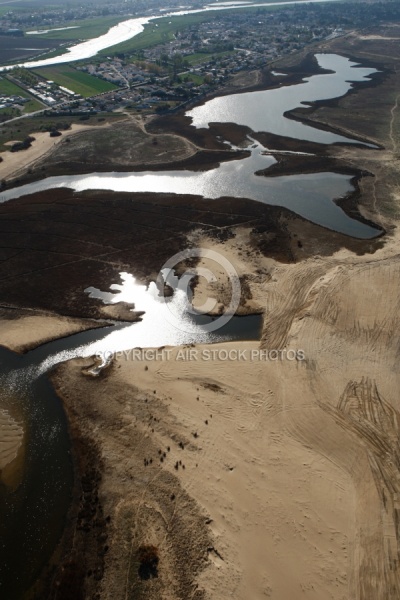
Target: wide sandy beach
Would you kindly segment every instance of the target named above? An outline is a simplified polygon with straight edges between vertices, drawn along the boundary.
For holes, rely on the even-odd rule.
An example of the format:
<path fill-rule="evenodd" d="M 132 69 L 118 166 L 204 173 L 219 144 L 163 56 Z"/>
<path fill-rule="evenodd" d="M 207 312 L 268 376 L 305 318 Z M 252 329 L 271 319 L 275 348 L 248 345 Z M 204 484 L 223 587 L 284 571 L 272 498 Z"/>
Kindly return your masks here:
<path fill-rule="evenodd" d="M 400 270 L 399 190 L 398 186 L 399 76 L 393 69 L 385 81 L 385 94 L 372 86 L 346 98 L 343 105 L 323 107 L 312 116 L 326 122 L 345 113 L 346 127 L 353 118 L 362 135 L 373 135 L 385 148 L 385 152 L 335 147 L 331 155 L 363 170 L 360 182 L 360 213 L 385 228 L 385 236 L 350 248 L 331 232 L 294 218 L 282 222 L 290 252 L 279 259 L 256 245 L 257 237 L 247 217 L 219 239 L 200 225 L 186 234 L 188 244 L 221 254 L 233 265 L 248 291 L 240 312 L 263 312 L 263 326 L 259 341 L 159 348 L 157 354 L 121 353 L 99 377 L 87 376 L 94 359 L 77 359 L 61 365 L 50 375 L 68 416 L 77 480 L 59 563 L 53 558 L 52 582 L 61 590 L 84 581 L 86 598 L 168 600 L 398 600 L 400 592 L 399 539 L 400 451 L 399 351 L 400 305 L 398 289 Z M 77 323 L 26 314 L 23 321 L 5 320 L 0 329 L 0 343 L 21 351 L 22 345 L 75 331 Z M 217 281 L 207 285 L 201 277 L 195 290 L 194 305 L 201 305 L 208 296 L 218 298 L 217 308 L 228 305 L 227 280 L 219 271 Z M 155 546 L 159 557 L 157 577 L 140 577 L 139 559 L 142 546 Z M 366 53 L 365 44 L 383 43 L 381 39 L 348 37 L 333 48 L 345 53 L 340 43 Z M 21 435 L 20 426 L 3 413 L 0 425 L 12 433 L 11 452 Z M 378 125 L 367 117 L 376 113 L 376 90 L 381 100 Z M 200 267 L 215 269 L 209 260 L 201 260 Z M 117 271 L 119 262 L 107 265 Z"/>
<path fill-rule="evenodd" d="M 190 519 L 195 540 L 199 514 L 208 522 L 212 542 L 207 552 L 206 567 L 196 581 L 210 599 L 276 598 L 282 600 L 299 597 L 322 599 L 385 598 L 392 576 L 392 563 L 397 552 L 395 510 L 397 494 L 393 477 L 397 462 L 398 417 L 399 411 L 396 331 L 399 325 L 399 300 L 392 282 L 399 278 L 398 234 L 384 251 L 360 260 L 342 251 L 328 261 L 313 259 L 302 264 L 284 267 L 262 261 L 273 277 L 268 283 L 252 286 L 258 304 L 265 307 L 267 323 L 274 322 L 273 341 L 266 325 L 261 346 L 256 341 L 164 350 L 155 361 L 121 356 L 106 379 L 84 382 L 85 407 L 79 407 L 74 391 L 80 383 L 80 361 L 63 367 L 57 378 L 67 405 L 77 411 L 101 449 L 106 473 L 102 487 L 105 510 L 114 513 L 114 531 L 120 531 L 131 513 L 130 527 L 167 554 L 175 544 L 180 520 Z M 110 546 L 109 561 L 119 565 L 117 573 L 112 569 L 105 572 L 102 597 L 123 596 L 126 584 L 119 574 L 129 571 L 129 562 L 116 539 Z M 157 488 L 156 482 L 169 474 L 170 493 L 174 494 L 172 518 L 163 498 L 164 486 Z M 214 247 L 240 266 L 235 244 L 242 245 L 242 240 Z M 159 567 L 164 585 L 170 577 L 168 561 Z M 159 514 L 145 528 L 145 515 L 153 510 Z M 158 449 L 172 448 L 161 464 Z M 184 517 L 188 495 L 196 504 Z M 116 399 L 118 410 L 108 408 L 110 397 Z M 156 584 L 149 583 L 149 593 L 156 593 Z M 302 290 L 300 296 L 293 293 L 293 285 Z M 153 463 L 146 466 L 143 460 L 153 458 Z M 381 589 L 375 597 L 377 578 Z M 283 351 L 277 360 L 275 349 Z M 175 465 L 180 459 L 186 468 Z M 292 359 L 301 351 L 300 360 Z"/>

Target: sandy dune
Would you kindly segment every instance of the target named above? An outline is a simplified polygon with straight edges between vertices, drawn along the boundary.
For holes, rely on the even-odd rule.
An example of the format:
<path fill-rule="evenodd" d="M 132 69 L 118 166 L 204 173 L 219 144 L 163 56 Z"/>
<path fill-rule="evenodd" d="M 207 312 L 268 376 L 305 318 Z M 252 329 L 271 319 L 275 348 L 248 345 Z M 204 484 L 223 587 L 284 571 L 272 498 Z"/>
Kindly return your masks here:
<path fill-rule="evenodd" d="M 109 539 L 108 565 L 102 583 L 102 598 L 123 597 L 132 581 L 130 549 L 137 538 L 161 548 L 160 578 L 146 587 L 149 598 L 181 598 L 179 590 L 168 586 L 175 568 L 172 557 L 184 526 L 191 538 L 200 544 L 199 522 L 207 522 L 210 538 L 202 571 L 194 581 L 210 600 L 253 598 L 325 600 L 396 600 L 399 596 L 397 508 L 400 464 L 398 445 L 400 406 L 398 401 L 399 373 L 397 362 L 400 301 L 396 289 L 400 274 L 398 257 L 400 235 L 396 232 L 386 246 L 372 255 L 359 256 L 343 250 L 328 259 L 312 258 L 296 265 L 282 265 L 255 253 L 249 259 L 240 254 L 250 230 L 239 229 L 236 237 L 222 244 L 198 237 L 198 244 L 226 255 L 236 266 L 239 276 L 247 268 L 254 303 L 266 310 L 262 343 L 244 342 L 169 349 L 162 359 L 142 361 L 119 358 L 107 376 L 82 382 L 82 360 L 63 366 L 57 377 L 67 409 L 77 415 L 88 436 L 98 443 L 105 464 L 101 495 L 105 511 L 113 515 L 113 529 Z M 291 359 L 275 360 L 268 350 L 284 350 Z M 78 386 L 86 400 L 83 406 L 75 393 Z M 162 462 L 157 451 L 171 447 Z M 198 290 L 201 299 L 207 295 L 201 280 Z M 302 351 L 306 360 L 292 360 L 297 351 Z M 132 542 L 127 542 L 127 522 L 132 529 Z"/>
<path fill-rule="evenodd" d="M 397 563 L 398 541 L 396 522 L 398 468 L 399 374 L 397 363 L 399 316 L 399 300 L 394 283 L 399 280 L 400 268 L 397 259 L 373 258 L 359 265 L 342 264 L 343 259 L 332 259 L 330 266 L 315 259 L 296 267 L 276 267 L 276 283 L 261 285 L 257 299 L 272 316 L 266 318 L 262 347 L 304 350 L 306 361 L 258 359 L 256 343 L 212 347 L 245 351 L 245 361 L 213 360 L 205 360 L 202 347 L 193 349 L 193 360 L 181 361 L 176 350 L 167 361 L 146 364 L 119 362 L 118 378 L 145 391 L 153 387 L 168 400 L 168 409 L 186 431 L 199 433 L 198 449 L 185 458 L 187 469 L 180 475 L 180 483 L 210 517 L 217 555 L 210 554 L 210 564 L 200 580 L 211 598 L 296 598 L 302 592 L 306 598 L 398 598 L 399 590 Z"/>
<path fill-rule="evenodd" d="M 176 350 L 169 361 L 158 365 L 148 363 L 149 371 L 145 372 L 142 365 L 123 363 L 118 375 L 145 390 L 149 381 L 169 399 L 168 406 L 170 412 L 188 432 L 196 432 L 198 450 L 184 454 L 186 467 L 179 477 L 181 485 L 201 506 L 205 513 L 212 521 L 210 526 L 216 551 L 209 554 L 209 566 L 198 581 L 212 599 L 238 598 L 296 598 L 300 592 L 307 592 L 306 598 L 343 598 L 348 586 L 348 560 L 349 546 L 354 538 L 353 518 L 355 503 L 354 488 L 349 474 L 331 459 L 308 448 L 287 430 L 291 422 L 290 412 L 304 410 L 303 403 L 312 414 L 317 410 L 327 420 L 321 409 L 305 399 L 296 406 L 286 406 L 287 391 L 281 380 L 292 380 L 290 387 L 293 394 L 293 374 L 306 368 L 294 363 L 288 367 L 286 376 L 282 377 L 282 364 L 259 360 L 238 362 L 212 361 L 201 360 L 202 351 L 208 348 L 198 347 L 199 359 L 186 364 L 176 359 Z M 258 350 L 258 344 L 219 345 L 218 350 L 245 350 L 247 357 Z M 174 474 L 173 463 L 168 463 L 170 470 Z"/>
<path fill-rule="evenodd" d="M 301 251 L 306 247 L 321 248 L 332 233 L 321 231 L 321 239 L 308 239 L 306 222 L 293 245 L 296 262 L 287 264 L 262 255 L 252 243 L 250 227 L 235 227 L 235 235 L 221 243 L 198 231 L 190 243 L 222 254 L 231 262 L 248 287 L 243 311 L 256 307 L 265 313 L 261 342 L 241 342 L 167 349 L 158 361 L 119 357 L 98 378 L 82 376 L 93 360 L 74 360 L 59 366 L 52 378 L 66 409 L 82 487 L 78 494 L 71 549 L 53 578 L 57 585 L 77 573 L 76 564 L 81 564 L 86 597 L 100 596 L 102 600 L 139 597 L 151 600 L 396 600 L 400 599 L 399 534 L 400 452 L 399 350 L 400 308 L 400 231 L 398 227 L 398 165 L 397 161 L 398 83 L 395 79 L 383 119 L 387 151 L 366 156 L 358 149 L 334 149 L 337 154 L 371 172 L 360 183 L 364 214 L 372 217 L 388 230 L 380 245 L 366 246 L 365 253 L 344 249 L 319 256 Z M 199 307 L 207 297 L 217 297 L 216 311 L 230 299 L 226 291 L 227 278 L 218 270 L 217 281 L 207 285 L 201 278 L 193 302 Z M 138 548 L 143 544 L 156 546 L 159 554 L 158 576 L 143 580 L 138 575 Z M 20 430 L 3 414 L 3 421 L 11 434 L 11 454 Z M 30 322 L 37 332 L 41 322 L 34 317 Z M 364 117 L 364 106 L 353 114 Z M 0 342 L 9 330 L 0 330 Z M 212 268 L 206 259 L 201 266 Z M 375 95 L 369 102 L 377 106 Z"/>

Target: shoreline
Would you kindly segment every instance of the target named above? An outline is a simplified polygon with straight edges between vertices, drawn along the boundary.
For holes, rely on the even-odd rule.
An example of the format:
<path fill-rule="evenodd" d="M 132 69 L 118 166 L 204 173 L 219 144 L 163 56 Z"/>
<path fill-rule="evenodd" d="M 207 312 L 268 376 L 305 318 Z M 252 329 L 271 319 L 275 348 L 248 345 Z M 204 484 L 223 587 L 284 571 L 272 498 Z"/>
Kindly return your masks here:
<path fill-rule="evenodd" d="M 140 457 L 143 447 L 124 460 L 124 469 L 127 462 L 131 465 L 131 473 L 127 476 L 121 476 L 120 460 L 113 466 L 115 483 L 121 484 L 121 478 L 126 491 L 116 516 L 109 499 L 104 495 L 103 485 L 109 478 L 105 477 L 110 458 L 104 455 L 104 449 L 114 442 L 108 435 L 108 425 L 118 421 L 119 417 L 111 405 L 105 420 L 101 411 L 94 407 L 100 403 L 104 407 L 105 396 L 101 395 L 94 405 L 89 394 L 89 404 L 82 415 L 82 405 L 73 395 L 71 386 L 65 382 L 67 373 L 64 365 L 60 365 L 52 376 L 52 380 L 63 404 L 67 415 L 72 439 L 77 443 L 74 454 L 75 466 L 80 474 L 84 473 L 86 483 L 85 498 L 88 514 L 82 519 L 84 509 L 78 483 L 75 507 L 71 507 L 69 519 L 73 521 L 79 508 L 78 529 L 75 534 L 74 549 L 68 552 L 68 541 L 71 531 L 65 530 L 66 537 L 61 543 L 67 550 L 62 562 L 56 563 L 46 577 L 49 582 L 53 576 L 59 583 L 58 587 L 60 600 L 69 600 L 71 587 L 87 594 L 98 589 L 98 581 L 103 582 L 107 574 L 104 562 L 112 553 L 120 552 L 128 570 L 127 577 L 119 575 L 112 588 L 113 595 L 118 588 L 122 597 L 133 579 L 140 588 L 143 584 L 138 576 L 136 552 L 139 544 L 133 547 L 124 540 L 124 534 L 120 530 L 121 523 L 132 523 L 138 534 L 151 538 L 157 536 L 159 545 L 162 541 L 152 522 L 141 523 L 141 518 L 131 521 L 131 506 L 148 513 L 148 498 L 145 506 L 141 506 L 141 500 L 131 493 L 132 484 L 146 475 L 146 469 Z M 157 588 L 164 577 L 166 568 L 171 560 L 181 560 L 182 571 L 172 585 L 174 589 L 180 585 L 195 592 L 196 588 L 191 582 L 195 580 L 195 574 L 204 568 L 205 559 L 211 540 L 203 528 L 204 514 L 194 515 L 191 526 L 196 527 L 198 535 L 193 547 L 189 546 L 186 517 L 174 516 L 175 506 L 171 496 L 181 494 L 188 509 L 191 505 L 196 512 L 194 503 L 179 486 L 176 478 L 171 475 L 159 473 L 157 477 L 159 490 L 153 485 L 155 496 L 152 503 L 160 510 L 169 511 L 175 523 L 171 529 L 160 519 L 157 525 L 157 530 L 162 530 L 170 540 L 164 548 L 170 555 L 163 554 L 163 566 L 153 584 Z M 74 372 L 70 382 L 77 376 L 81 384 L 89 390 L 97 387 L 98 379 L 105 387 L 115 369 L 114 365 L 96 379 L 85 377 L 82 373 L 91 360 L 79 359 L 72 361 Z M 94 471 L 92 459 L 87 460 L 82 453 L 82 444 L 91 446 L 94 453 L 101 457 Z M 92 427 L 96 420 L 106 435 L 100 444 Z M 123 536 L 115 547 L 114 541 L 117 532 Z M 94 575 L 88 578 L 86 571 L 89 564 Z M 142 427 L 147 428 L 146 418 L 141 413 Z M 117 440 L 117 445 L 126 434 L 121 430 Z M 194 593 L 193 598 L 200 600 L 204 597 Z M 141 446 L 151 443 L 143 439 Z M 144 590 L 136 590 L 140 597 Z M 144 400 L 141 410 L 146 411 Z M 92 508 L 94 504 L 96 508 L 94 515 Z M 154 446 L 151 451 L 156 454 Z M 92 563 L 97 560 L 97 565 Z"/>
<path fill-rule="evenodd" d="M 247 128 L 228 123 L 211 125 L 208 129 L 208 133 L 216 142 L 213 127 L 217 126 L 217 131 L 222 129 L 226 133 L 228 129 L 238 132 L 239 139 L 245 140 L 248 132 L 265 146 L 273 145 L 277 149 L 286 149 L 288 144 L 295 151 L 304 150 L 304 144 L 308 149 L 312 149 L 320 156 L 325 156 L 325 168 L 332 172 L 349 174 L 353 169 L 345 165 L 340 165 L 338 159 L 332 158 L 330 166 L 328 157 L 332 154 L 323 145 L 290 138 L 284 138 L 266 133 L 256 133 Z M 211 152 L 204 149 L 182 161 L 162 163 L 157 165 L 149 165 L 149 170 L 146 165 L 136 166 L 113 166 L 113 171 L 128 172 L 142 172 L 146 170 L 158 172 L 174 169 L 193 170 L 206 170 L 214 167 L 224 160 L 234 160 L 246 156 L 246 149 L 242 154 L 219 150 L 215 147 Z M 287 70 L 292 71 L 294 79 L 303 80 L 305 76 L 304 70 L 308 68 L 307 76 L 326 71 L 320 68 L 314 56 L 315 50 L 306 49 L 301 52 L 302 59 L 296 66 L 289 66 Z M 365 174 L 357 170 L 353 170 L 355 190 L 344 199 L 337 202 L 346 214 L 347 201 L 350 202 L 350 215 L 360 221 L 376 227 L 382 231 L 376 235 L 383 235 L 385 228 L 365 219 L 359 210 L 354 211 L 354 204 L 359 195 L 358 180 Z M 46 173 L 46 177 L 61 174 L 67 174 L 71 171 L 80 174 L 85 174 L 95 172 L 107 172 L 110 166 L 101 164 L 94 164 L 88 168 L 78 164 L 70 163 L 67 170 L 63 165 L 53 167 Z M 387 75 L 388 71 L 380 65 L 380 72 L 375 74 L 366 82 L 356 82 L 344 97 L 363 89 L 377 86 Z M 195 143 L 199 149 L 197 136 L 190 125 L 182 128 L 182 124 L 192 120 L 180 113 L 175 117 L 181 125 L 175 133 Z M 295 114 L 299 109 L 287 113 L 288 117 L 301 122 L 310 122 L 314 127 L 337 133 L 344 133 L 339 129 L 326 124 L 312 121 L 303 115 Z M 155 117 L 149 122 L 146 133 L 150 136 L 154 130 L 159 133 L 159 124 L 168 121 L 166 128 L 161 127 L 161 131 L 170 132 L 175 131 L 167 117 Z M 39 180 L 41 176 L 40 172 L 29 174 L 24 173 L 21 178 L 11 181 L 11 188 Z M 320 167 L 314 169 L 309 167 L 304 172 L 304 164 L 295 166 L 293 170 L 287 166 L 284 170 L 285 175 L 300 173 L 315 173 L 320 172 Z M 314 102 L 311 108 L 313 114 L 319 107 L 330 106 L 338 106 L 341 98 L 331 100 Z M 285 85 L 292 85 L 294 81 L 285 81 L 275 86 L 267 85 L 261 83 L 255 88 L 271 89 Z M 274 157 L 278 159 L 278 165 L 271 165 L 271 176 L 278 176 L 280 171 L 279 164 L 279 157 Z M 212 95 L 200 101 L 200 106 L 208 101 L 214 96 Z M 285 161 L 287 165 L 294 165 L 295 159 Z M 225 95 L 220 89 L 215 96 Z M 361 143 L 366 140 L 357 135 Z M 232 142 L 231 134 L 225 137 Z M 242 92 L 254 91 L 253 87 Z M 269 176 L 268 168 L 263 174 Z M 219 141 L 216 146 L 224 147 Z M 350 57 L 353 61 L 357 62 L 355 57 Z M 277 61 L 285 63 L 284 58 Z M 8 184 L 5 189 L 10 189 Z M 375 69 L 379 66 L 375 63 Z"/>
<path fill-rule="evenodd" d="M 300 82 L 306 77 L 327 72 L 324 68 L 320 68 L 313 55 L 319 51 L 329 51 L 331 43 L 317 42 L 314 48 L 307 47 L 300 51 L 301 60 L 294 65 L 290 65 L 291 57 L 283 57 L 276 59 L 260 69 L 253 71 L 262 82 L 242 88 L 231 83 L 224 87 L 209 94 L 199 102 L 195 101 L 185 108 L 185 113 L 189 107 L 201 106 L 213 98 L 232 94 L 266 90 L 289 86 Z M 2 168 L 7 167 L 3 175 L 3 179 L 11 178 L 11 187 L 15 185 L 14 181 L 22 175 L 25 182 L 34 181 L 40 178 L 40 174 L 36 174 L 31 178 L 25 172 L 32 168 L 54 149 L 57 144 L 76 133 L 87 130 L 94 126 L 72 124 L 70 131 L 63 132 L 62 136 L 55 138 L 50 138 L 48 132 L 31 132 L 36 139 L 29 149 L 15 153 L 4 151 L 0 155 L 3 159 Z M 342 98 L 311 102 L 307 108 L 297 108 L 284 115 L 294 120 L 310 124 L 317 128 L 339 134 L 344 132 L 339 129 L 324 123 L 319 123 L 307 118 L 307 115 L 312 113 L 320 107 L 329 106 L 337 106 Z M 378 69 L 378 73 L 373 74 L 368 82 L 355 82 L 347 93 L 345 97 L 365 88 L 376 87 L 387 77 L 389 70 L 383 67 L 382 63 L 363 57 L 363 62 L 368 66 Z M 269 70 L 279 68 L 289 72 L 288 76 L 274 85 Z M 196 164 L 197 160 L 202 158 L 195 155 L 183 161 L 183 165 L 178 162 L 176 168 L 188 168 L 185 164 L 187 160 L 189 165 Z M 153 117 L 149 123 L 150 127 L 159 126 L 165 119 L 170 120 L 171 115 L 164 117 Z M 183 137 L 196 143 L 196 136 L 193 131 L 186 131 Z M 349 52 L 343 52 L 348 58 L 356 63 L 361 61 Z M 166 170 L 169 163 L 155 167 L 151 165 L 151 170 Z M 100 164 L 94 169 L 103 172 L 108 168 Z M 146 165 L 129 170 L 136 171 L 146 170 Z M 113 170 L 128 171 L 127 167 L 122 166 Z M 181 110 L 178 114 L 178 118 L 187 119 Z M 357 137 L 361 143 L 371 141 L 361 137 Z M 78 166 L 79 175 L 89 171 L 80 170 L 78 165 L 74 165 L 74 169 Z M 112 125 L 108 122 L 103 125 L 98 127 L 107 127 Z M 300 147 L 303 140 L 294 140 Z M 30 151 L 29 162 L 24 161 Z M 63 170 L 55 170 L 55 175 Z M 346 37 L 351 36 L 354 32 L 350 32 Z M 290 66 L 284 66 L 288 61 Z M 171 118 L 176 118 L 174 113 Z M 222 149 L 223 145 L 217 144 Z M 41 142 L 41 150 L 38 142 Z"/>
<path fill-rule="evenodd" d="M 112 167 L 112 172 L 124 172 L 140 173 L 144 171 L 150 171 L 159 172 L 171 170 L 207 171 L 216 167 L 222 162 L 244 158 L 249 154 L 244 148 L 242 152 L 236 152 L 228 150 L 200 150 L 195 154 L 186 159 L 180 161 L 155 164 L 149 163 L 140 167 L 136 165 L 116 165 Z M 69 162 L 68 166 L 51 166 L 47 168 L 46 177 L 54 177 L 71 174 L 82 175 L 86 175 L 96 172 L 101 173 L 110 172 L 110 165 L 101 163 L 91 166 L 89 171 L 80 163 L 73 163 Z M 37 171 L 33 173 L 23 173 L 7 183 L 3 190 L 13 189 L 43 179 L 43 175 Z"/>
<path fill-rule="evenodd" d="M 233 263 L 250 291 L 245 298 L 265 312 L 262 342 L 237 342 L 174 348 L 168 361 L 129 361 L 119 358 L 96 379 L 81 374 L 90 359 L 69 361 L 51 375 L 68 417 L 76 469 L 75 494 L 62 540 L 47 572 L 46 586 L 56 585 L 59 600 L 66 600 L 76 590 L 107 597 L 124 597 L 130 591 L 147 600 L 158 600 L 167 589 L 173 599 L 205 600 L 313 597 L 356 598 L 361 584 L 366 598 L 397 600 L 399 589 L 392 559 L 400 546 L 396 518 L 397 478 L 400 468 L 396 443 L 400 418 L 397 343 L 393 332 L 399 328 L 398 293 L 400 234 L 391 199 L 396 181 L 387 172 L 391 151 L 367 156 L 347 147 L 333 149 L 334 156 L 318 160 L 345 160 L 347 165 L 358 165 L 357 195 L 341 200 L 351 209 L 376 219 L 383 231 L 379 239 L 357 241 L 323 228 L 282 209 L 227 197 L 196 208 L 197 197 L 178 199 L 171 195 L 155 200 L 143 193 L 134 201 L 152 221 L 163 218 L 168 206 L 168 224 L 163 220 L 149 250 L 131 230 L 113 231 L 129 241 L 118 249 L 131 271 L 141 260 L 149 278 L 162 258 L 187 243 L 222 253 Z M 274 360 L 228 361 L 218 356 L 213 362 L 198 359 L 204 351 L 233 350 L 250 353 L 262 350 L 305 350 L 306 361 Z M 62 194 L 62 203 L 72 211 L 103 206 L 106 196 L 116 219 L 116 206 L 129 200 L 129 194 L 92 194 Z M 157 546 L 160 560 L 157 578 L 139 578 L 139 550 L 142 544 Z M 93 285 L 110 283 L 121 265 L 113 253 L 112 262 L 98 269 Z M 216 292 L 202 280 L 194 289 L 195 303 Z M 49 195 L 41 194 L 31 200 L 58 208 Z M 90 263 L 71 284 L 86 280 L 94 265 Z M 385 213 L 381 181 L 385 179 L 388 208 Z M 137 253 L 126 254 L 133 237 L 138 246 Z M 14 201 L 13 210 L 23 210 L 24 202 Z M 236 210 L 235 218 L 227 229 L 226 218 Z M 171 226 L 175 210 L 181 224 Z M 189 358 L 176 358 L 183 349 Z M 82 482 L 89 484 L 78 494 Z"/>
<path fill-rule="evenodd" d="M 9 311 L 0 308 L 0 346 L 17 354 L 22 355 L 44 344 L 82 332 L 100 328 L 108 327 L 110 324 L 105 321 L 101 323 L 86 318 L 73 318 L 56 314 L 44 313 L 40 314 L 40 311 L 27 311 L 22 308 L 13 308 L 16 314 L 10 315 Z"/>
<path fill-rule="evenodd" d="M 259 252 L 284 263 L 303 260 L 315 254 L 316 244 L 320 254 L 328 256 L 342 248 L 352 249 L 361 254 L 380 247 L 387 242 L 382 236 L 365 240 L 353 238 L 316 225 L 286 209 L 244 199 L 224 198 L 217 200 L 206 200 L 196 196 L 179 196 L 171 194 L 140 194 L 100 192 L 75 193 L 60 189 L 55 200 L 51 190 L 12 201 L 12 214 L 9 203 L 0 204 L 0 222 L 7 228 L 10 219 L 15 220 L 17 214 L 23 223 L 29 214 L 29 236 L 24 251 L 14 263 L 14 275 L 3 281 L 3 297 L 14 305 L 27 306 L 43 311 L 55 311 L 73 318 L 109 319 L 103 308 L 92 301 L 84 291 L 89 285 L 102 290 L 118 280 L 121 271 L 132 272 L 137 279 L 144 283 L 155 279 L 164 262 L 192 242 L 192 233 L 200 229 L 211 239 L 224 240 L 236 235 L 242 226 L 249 226 L 251 233 L 250 246 L 245 246 L 245 252 Z M 43 270 L 42 252 L 37 252 L 38 241 L 48 244 L 51 240 L 53 252 L 50 265 Z M 20 235 L 9 236 L 8 245 L 12 253 L 14 245 L 21 250 Z M 302 227 L 309 232 L 310 240 L 305 235 L 298 239 L 295 231 Z M 42 230 L 52 231 L 52 235 L 42 242 Z M 71 223 L 77 223 L 78 227 L 71 230 Z M 131 239 L 135 239 L 135 248 L 131 247 Z M 149 241 L 149 230 L 155 234 Z M 85 218 L 85 230 L 80 226 Z M 99 246 L 99 231 L 103 243 Z M 121 320 L 127 320 L 125 310 Z M 60 289 L 53 283 L 60 282 Z"/>
<path fill-rule="evenodd" d="M 58 600 L 68 600 L 81 594 L 83 588 L 91 585 L 94 591 L 104 572 L 104 557 L 107 551 L 108 530 L 110 526 L 110 516 L 104 514 L 103 504 L 99 498 L 99 488 L 103 477 L 104 467 L 99 445 L 82 426 L 81 420 L 77 415 L 76 408 L 65 400 L 64 387 L 56 376 L 58 367 L 47 375 L 61 403 L 66 416 L 74 475 L 70 506 L 65 517 L 65 523 L 62 534 L 53 552 L 44 565 L 40 576 L 28 592 L 29 597 L 35 598 L 39 595 L 51 596 L 56 587 Z"/>
<path fill-rule="evenodd" d="M 228 90 L 221 89 L 211 93 L 199 101 L 190 104 L 182 111 L 165 116 L 157 116 L 148 124 L 154 128 L 161 127 L 161 131 L 168 131 L 168 120 L 177 118 L 178 128 L 185 131 L 185 137 L 196 143 L 200 130 L 202 133 L 211 130 L 216 123 L 210 123 L 208 128 L 193 129 L 191 125 L 192 117 L 184 117 L 187 110 L 195 107 L 202 106 L 214 98 L 259 91 L 265 91 L 298 84 L 302 82 L 304 78 L 329 72 L 319 66 L 314 57 L 318 50 L 322 51 L 321 46 L 327 52 L 341 54 L 358 64 L 364 64 L 372 68 L 376 68 L 378 72 L 371 75 L 369 80 L 360 82 L 356 81 L 344 96 L 326 100 L 320 100 L 307 103 L 307 107 L 299 107 L 285 113 L 285 117 L 301 122 L 308 123 L 307 116 L 319 108 L 327 106 L 339 106 L 341 100 L 352 94 L 356 94 L 363 89 L 374 88 L 380 85 L 390 73 L 390 70 L 384 67 L 382 62 L 356 59 L 351 53 L 329 50 L 329 44 L 318 43 L 315 49 L 307 48 L 299 53 L 303 60 L 294 66 L 284 66 L 290 58 L 284 57 L 276 60 L 269 66 L 289 71 L 289 75 L 275 85 L 271 85 L 271 78 L 267 77 L 266 81 L 243 88 L 228 85 Z M 319 147 L 320 151 L 328 146 L 294 138 L 286 138 L 282 136 L 273 135 L 272 137 L 295 144 L 300 148 L 304 145 L 310 144 Z M 346 133 L 339 128 L 328 124 L 320 123 L 308 120 L 313 127 L 347 137 Z M 255 132 L 245 126 L 235 124 L 235 128 L 248 130 L 254 138 L 258 134 L 270 136 L 268 132 Z M 369 139 L 353 133 L 354 139 L 358 139 L 360 143 L 372 143 Z M 267 76 L 271 73 L 264 68 L 253 73 L 261 73 L 262 79 L 264 71 Z M 218 126 L 229 126 L 229 123 L 217 123 Z"/>

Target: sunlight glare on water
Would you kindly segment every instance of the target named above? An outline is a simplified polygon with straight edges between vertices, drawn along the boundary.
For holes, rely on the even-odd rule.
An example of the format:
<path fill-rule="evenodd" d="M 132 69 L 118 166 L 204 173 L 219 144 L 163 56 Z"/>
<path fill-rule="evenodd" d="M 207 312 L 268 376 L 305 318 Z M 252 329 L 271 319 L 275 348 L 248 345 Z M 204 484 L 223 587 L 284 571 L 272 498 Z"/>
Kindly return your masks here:
<path fill-rule="evenodd" d="M 347 137 L 313 127 L 286 117 L 285 113 L 299 107 L 304 107 L 306 103 L 337 98 L 345 95 L 352 88 L 352 82 L 359 82 L 366 81 L 373 74 L 378 71 L 374 68 L 365 68 L 345 57 L 334 54 L 315 54 L 319 67 L 333 72 L 314 75 L 310 76 L 300 83 L 294 85 L 259 91 L 216 97 L 186 112 L 186 116 L 192 117 L 192 125 L 198 128 L 208 128 L 211 122 L 231 122 L 249 127 L 256 132 L 266 132 L 281 136 L 327 144 L 340 142 L 353 143 L 361 143 Z"/>
<path fill-rule="evenodd" d="M 350 176 L 331 172 L 325 172 L 273 177 L 257 176 L 256 172 L 268 168 L 277 161 L 272 156 L 265 154 L 265 149 L 260 143 L 254 143 L 249 157 L 228 161 L 206 171 L 152 171 L 129 173 L 97 173 L 85 175 L 51 177 L 22 186 L 0 192 L 0 202 L 8 201 L 25 195 L 54 188 L 70 188 L 78 192 L 92 189 L 136 193 L 144 192 L 200 195 L 206 198 L 216 199 L 222 196 L 251 199 L 267 204 L 285 207 L 315 223 L 356 238 L 372 238 L 378 235 L 380 231 L 349 217 L 333 200 L 344 196 L 354 190 Z"/>
<path fill-rule="evenodd" d="M 124 272 L 120 274 L 122 284 L 112 284 L 109 292 L 104 292 L 92 287 L 85 290 L 91 298 L 100 300 L 105 304 L 115 304 L 119 302 L 125 302 L 134 306 L 134 311 L 146 311 L 140 321 L 127 325 L 120 329 L 111 329 L 110 333 L 101 339 L 50 355 L 36 368 L 38 374 L 48 371 L 52 366 L 73 358 L 88 357 L 95 355 L 105 355 L 135 348 L 155 348 L 163 346 L 174 346 L 195 343 L 213 343 L 229 339 L 229 335 L 217 332 L 209 333 L 202 329 L 202 325 L 213 319 L 204 315 L 194 316 L 188 312 L 189 301 L 183 290 L 176 289 L 172 297 L 164 299 L 160 297 L 155 283 L 151 282 L 148 287 L 137 283 L 133 275 Z M 175 326 L 175 320 L 171 317 L 171 313 L 177 316 L 182 324 L 182 329 Z"/>

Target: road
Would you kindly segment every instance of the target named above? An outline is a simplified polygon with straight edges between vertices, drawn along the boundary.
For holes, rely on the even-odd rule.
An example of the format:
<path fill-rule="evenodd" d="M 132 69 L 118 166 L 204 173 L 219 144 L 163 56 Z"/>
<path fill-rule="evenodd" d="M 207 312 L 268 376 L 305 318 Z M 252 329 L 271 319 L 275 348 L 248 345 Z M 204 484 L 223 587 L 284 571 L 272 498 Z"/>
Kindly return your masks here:
<path fill-rule="evenodd" d="M 27 118 L 43 113 L 48 110 L 49 110 L 47 106 L 46 108 L 36 111 L 19 116 L 0 123 L 0 126 L 8 124 L 22 119 Z"/>

